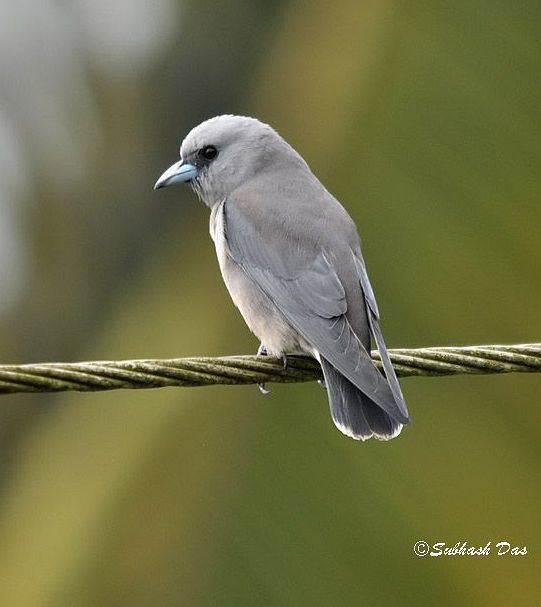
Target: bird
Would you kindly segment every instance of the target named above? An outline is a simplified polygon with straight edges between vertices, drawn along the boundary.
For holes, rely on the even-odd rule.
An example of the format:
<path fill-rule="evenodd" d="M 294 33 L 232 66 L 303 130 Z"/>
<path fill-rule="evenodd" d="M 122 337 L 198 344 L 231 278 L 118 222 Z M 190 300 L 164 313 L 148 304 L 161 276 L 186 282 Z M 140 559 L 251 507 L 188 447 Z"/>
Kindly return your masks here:
<path fill-rule="evenodd" d="M 348 437 L 363 441 L 370 438 L 389 440 L 399 435 L 404 425 L 411 423 L 409 413 L 380 329 L 378 307 L 363 258 L 357 228 L 347 211 L 316 177 L 300 154 L 270 126 L 252 117 L 224 114 L 206 120 L 193 128 L 180 144 L 180 159 L 158 177 L 154 190 L 178 183 L 189 183 L 198 197 L 210 210 L 209 228 L 223 279 L 231 297 L 250 330 L 261 342 L 258 354 L 279 357 L 287 363 L 287 355 L 302 354 L 316 358 L 321 366 L 332 418 L 337 428 Z M 372 339 L 379 351 L 384 373 L 379 372 L 370 355 Z"/>

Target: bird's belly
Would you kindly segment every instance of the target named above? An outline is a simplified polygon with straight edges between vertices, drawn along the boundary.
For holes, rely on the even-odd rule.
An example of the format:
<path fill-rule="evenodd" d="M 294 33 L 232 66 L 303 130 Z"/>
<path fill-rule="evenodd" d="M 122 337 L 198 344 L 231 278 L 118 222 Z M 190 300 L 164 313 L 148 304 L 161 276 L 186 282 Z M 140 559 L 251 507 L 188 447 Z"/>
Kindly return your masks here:
<path fill-rule="evenodd" d="M 256 335 L 265 346 L 269 353 L 277 356 L 287 352 L 291 353 L 306 350 L 301 345 L 298 333 L 292 328 L 271 300 L 230 258 L 226 258 L 220 265 L 225 283 L 233 300 L 251 331 Z"/>
<path fill-rule="evenodd" d="M 279 356 L 284 353 L 305 352 L 312 350 L 291 326 L 272 301 L 229 255 L 223 229 L 223 217 L 221 205 L 211 214 L 210 233 L 215 243 L 217 256 L 223 279 L 234 303 L 241 313 L 246 323 L 251 330 L 265 346 L 269 354 Z"/>

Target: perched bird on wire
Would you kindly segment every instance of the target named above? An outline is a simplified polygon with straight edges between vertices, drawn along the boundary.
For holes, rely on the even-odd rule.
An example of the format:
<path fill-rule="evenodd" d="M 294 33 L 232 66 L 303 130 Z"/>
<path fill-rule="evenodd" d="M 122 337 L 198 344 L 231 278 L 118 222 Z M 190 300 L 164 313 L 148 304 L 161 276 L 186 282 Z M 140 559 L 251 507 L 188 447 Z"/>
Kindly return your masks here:
<path fill-rule="evenodd" d="M 233 300 L 248 326 L 261 342 L 258 353 L 278 356 L 287 362 L 287 354 L 309 354 L 320 362 L 328 394 L 331 414 L 335 425 L 349 437 L 364 440 L 373 436 L 385 440 L 396 437 L 410 420 L 406 405 L 380 330 L 378 308 L 368 277 L 355 224 L 342 206 L 322 185 L 299 154 L 271 127 L 253 118 L 223 114 L 199 124 L 185 137 L 180 149 L 181 160 L 165 171 L 155 184 L 155 189 L 186 181 L 210 210 L 210 228 L 223 278 Z M 378 371 L 369 355 L 372 336 L 382 358 L 385 376 Z"/>

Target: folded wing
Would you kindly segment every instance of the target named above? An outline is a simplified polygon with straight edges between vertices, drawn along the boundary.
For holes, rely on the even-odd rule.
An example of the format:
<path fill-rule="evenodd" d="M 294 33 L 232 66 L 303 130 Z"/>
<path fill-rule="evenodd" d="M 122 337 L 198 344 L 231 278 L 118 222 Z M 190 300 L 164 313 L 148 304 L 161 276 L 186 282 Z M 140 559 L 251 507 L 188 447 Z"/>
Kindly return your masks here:
<path fill-rule="evenodd" d="M 360 275 L 361 285 L 367 301 L 371 329 L 381 352 L 387 379 L 379 372 L 346 317 L 347 305 L 345 290 L 325 251 L 313 246 L 313 255 L 309 246 L 303 246 L 297 235 L 275 229 L 272 234 L 262 234 L 242 210 L 227 201 L 224 206 L 225 232 L 229 253 L 233 259 L 268 296 L 298 333 L 341 373 L 387 413 L 401 423 L 408 423 L 409 419 L 403 398 L 387 354 L 377 319 L 377 308 L 368 282 Z"/>

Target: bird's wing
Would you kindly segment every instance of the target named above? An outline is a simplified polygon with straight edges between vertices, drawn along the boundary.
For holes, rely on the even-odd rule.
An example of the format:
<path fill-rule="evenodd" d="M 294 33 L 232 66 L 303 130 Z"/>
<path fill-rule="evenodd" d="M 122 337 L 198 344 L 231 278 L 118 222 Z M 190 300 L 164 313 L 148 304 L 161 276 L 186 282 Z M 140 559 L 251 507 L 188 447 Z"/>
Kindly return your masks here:
<path fill-rule="evenodd" d="M 298 234 L 291 234 L 283 224 L 281 229 L 268 229 L 263 233 L 260 224 L 249 217 L 248 213 L 232 201 L 226 201 L 224 205 L 225 232 L 229 253 L 233 259 L 246 273 L 271 299 L 295 330 L 338 370 L 393 418 L 402 423 L 408 423 L 409 418 L 395 401 L 394 393 L 353 330 L 346 316 L 347 306 L 345 289 L 324 250 L 309 244 L 309 240 L 301 241 Z"/>
<path fill-rule="evenodd" d="M 402 412 L 404 416 L 409 417 L 406 404 L 397 377 L 390 359 L 379 323 L 379 311 L 373 290 L 369 280 L 365 265 L 360 255 L 354 255 L 354 260 L 365 300 L 370 328 L 372 334 L 381 358 L 385 374 L 396 403 Z"/>

